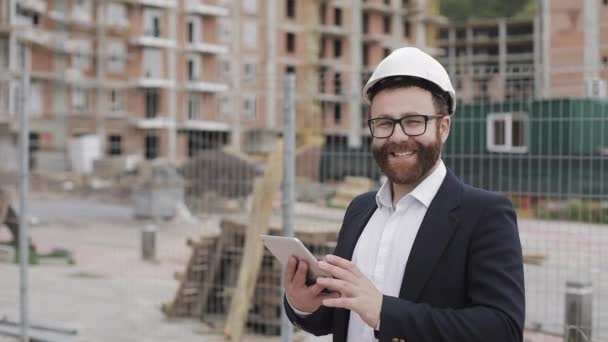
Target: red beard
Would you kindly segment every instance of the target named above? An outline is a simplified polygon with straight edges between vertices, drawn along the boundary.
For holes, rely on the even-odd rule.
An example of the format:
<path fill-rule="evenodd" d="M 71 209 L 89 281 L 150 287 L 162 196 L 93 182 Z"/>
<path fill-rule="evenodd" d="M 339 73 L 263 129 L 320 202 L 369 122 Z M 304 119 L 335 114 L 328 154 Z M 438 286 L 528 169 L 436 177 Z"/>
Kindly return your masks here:
<path fill-rule="evenodd" d="M 379 147 L 372 144 L 372 153 L 379 167 L 392 183 L 404 185 L 414 185 L 418 184 L 426 177 L 436 164 L 441 153 L 442 147 L 439 131 L 437 131 L 436 138 L 434 142 L 427 146 L 411 138 L 408 141 L 401 144 L 387 142 Z M 393 156 L 392 152 L 404 152 L 402 151 L 415 152 L 411 157 L 404 158 L 403 163 L 411 162 L 411 166 L 398 167 L 392 164 L 401 162 L 397 157 Z"/>

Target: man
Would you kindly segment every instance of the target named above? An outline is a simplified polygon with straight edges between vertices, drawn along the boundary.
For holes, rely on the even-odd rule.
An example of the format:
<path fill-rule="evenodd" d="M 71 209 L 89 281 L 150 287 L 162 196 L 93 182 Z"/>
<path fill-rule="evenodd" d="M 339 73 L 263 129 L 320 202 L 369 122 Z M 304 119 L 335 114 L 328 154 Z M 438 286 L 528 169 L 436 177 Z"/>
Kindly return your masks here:
<path fill-rule="evenodd" d="M 333 341 L 380 341 L 403 342 L 476 341 L 509 342 L 522 341 L 525 310 L 523 264 L 515 213 L 511 204 L 504 196 L 471 187 L 460 182 L 441 160 L 442 147 L 448 137 L 456 102 L 455 92 L 445 69 L 429 55 L 415 48 L 397 49 L 379 64 L 364 88 L 364 97 L 371 103 L 369 125 L 372 136 L 372 149 L 375 160 L 388 179 L 376 193 L 366 193 L 355 198 L 346 211 L 334 254 L 319 262 L 319 267 L 334 277 L 318 279 L 316 284 L 306 287 L 305 280 L 308 265 L 292 257 L 285 270 L 286 310 L 289 318 L 297 326 L 316 335 L 333 334 Z"/>
<path fill-rule="evenodd" d="M 17 214 L 12 206 L 12 192 L 8 187 L 0 186 L 0 228 L 2 225 L 6 225 L 10 232 L 12 236 L 11 244 L 16 249 L 18 248 L 19 240 L 19 223 Z M 35 247 L 30 238 L 29 242 L 29 246 L 31 251 L 35 251 Z"/>

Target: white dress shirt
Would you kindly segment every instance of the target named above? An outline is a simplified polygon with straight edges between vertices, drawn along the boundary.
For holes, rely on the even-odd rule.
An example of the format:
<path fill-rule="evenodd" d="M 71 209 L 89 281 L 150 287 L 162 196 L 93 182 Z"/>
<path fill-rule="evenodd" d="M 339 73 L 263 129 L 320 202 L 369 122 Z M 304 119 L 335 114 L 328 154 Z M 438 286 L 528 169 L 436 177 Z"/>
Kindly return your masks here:
<path fill-rule="evenodd" d="M 356 244 L 352 260 L 366 277 L 371 280 L 384 295 L 398 297 L 402 282 L 408 280 L 403 278 L 406 266 L 414 241 L 427 210 L 443 181 L 447 172 L 444 163 L 440 160 L 437 168 L 414 189 L 398 201 L 394 208 L 391 192 L 391 185 L 388 180 L 383 184 L 376 196 L 376 200 L 378 208 L 371 217 Z M 351 310 L 348 328 L 347 341 L 352 342 L 359 341 L 364 342 L 375 341 L 373 330 L 355 312 Z"/>
<path fill-rule="evenodd" d="M 367 278 L 371 280 L 384 295 L 398 297 L 403 280 L 407 283 L 407 279 L 403 279 L 405 268 L 415 239 L 423 219 L 429 206 L 446 176 L 447 171 L 443 162 L 439 160 L 436 169 L 415 188 L 401 199 L 393 206 L 390 181 L 386 180 L 379 190 L 376 196 L 377 209 L 366 225 L 355 247 L 352 259 L 353 262 Z M 371 342 L 376 340 L 373 333 L 373 329 L 366 324 L 357 313 L 351 310 L 349 320 L 347 342 Z M 299 315 L 306 315 L 306 313 L 295 310 Z"/>

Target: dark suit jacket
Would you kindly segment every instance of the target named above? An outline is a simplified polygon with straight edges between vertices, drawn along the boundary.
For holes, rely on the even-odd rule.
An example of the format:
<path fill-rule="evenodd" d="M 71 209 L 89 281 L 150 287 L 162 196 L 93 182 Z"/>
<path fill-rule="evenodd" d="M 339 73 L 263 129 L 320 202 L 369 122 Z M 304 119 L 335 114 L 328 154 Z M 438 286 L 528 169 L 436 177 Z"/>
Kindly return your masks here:
<path fill-rule="evenodd" d="M 429 342 L 454 341 L 512 342 L 522 341 L 525 312 L 524 281 L 522 254 L 515 213 L 511 204 L 504 196 L 465 185 L 449 169 L 446 177 L 429 207 L 418 232 L 407 263 L 400 291 L 399 298 L 384 296 L 381 309 L 380 328 L 376 335 L 381 341 Z M 356 197 L 346 211 L 335 252 L 339 256 L 350 260 L 359 237 L 376 208 L 375 193 L 371 192 Z M 300 317 L 286 304 L 287 315 L 296 326 L 316 335 L 332 334 L 335 342 L 346 341 L 349 316 L 349 310 L 322 307 L 308 317 Z"/>

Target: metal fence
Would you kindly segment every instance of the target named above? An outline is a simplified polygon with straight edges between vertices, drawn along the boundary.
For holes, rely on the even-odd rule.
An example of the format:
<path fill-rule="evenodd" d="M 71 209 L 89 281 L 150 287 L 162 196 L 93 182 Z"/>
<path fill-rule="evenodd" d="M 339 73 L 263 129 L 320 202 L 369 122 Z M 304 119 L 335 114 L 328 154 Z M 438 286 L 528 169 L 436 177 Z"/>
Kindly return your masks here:
<path fill-rule="evenodd" d="M 81 333 L 109 340 L 152 340 L 165 337 L 195 340 L 198 334 L 188 335 L 184 326 L 198 328 L 201 320 L 211 327 L 205 333 L 221 333 L 229 310 L 245 246 L 245 236 L 253 214 L 255 181 L 267 171 L 267 157 L 277 147 L 276 132 L 259 130 L 244 137 L 242 151 L 223 144 L 229 140 L 215 132 L 189 134 L 189 158 L 177 167 L 183 183 L 183 205 L 163 220 L 134 221 L 129 194 L 134 185 L 162 198 L 169 183 L 147 184 L 144 169 L 109 180 L 69 175 L 32 174 L 32 237 L 40 251 L 46 253 L 62 246 L 72 251 L 76 266 L 46 265 L 32 266 L 32 321 L 74 327 Z M 582 331 L 593 341 L 608 341 L 608 203 L 608 101 L 592 97 L 541 98 L 519 92 L 500 100 L 474 95 L 469 102 L 459 103 L 442 159 L 465 183 L 506 194 L 516 207 L 525 260 L 526 324 L 528 331 L 538 331 L 562 339 L 565 334 Z M 322 140 L 304 144 L 300 138 L 296 152 L 296 174 L 295 233 L 318 256 L 332 252 L 345 208 L 354 195 L 380 187 L 382 176 L 371 155 L 365 129 L 362 147 L 350 148 L 345 135 L 325 133 Z M 280 332 L 280 266 L 273 257 L 265 253 L 250 305 L 247 332 L 274 336 Z M 12 280 L 1 286 L 0 314 L 16 318 L 17 281 Z M 141 231 L 149 224 L 156 225 L 156 264 L 141 260 Z M 281 196 L 276 193 L 269 233 L 282 235 Z M 591 314 L 592 324 L 566 325 L 570 310 Z M 580 308 L 567 306 L 568 293 L 592 299 L 592 305 L 579 300 Z M 509 89 L 528 89 L 529 81 L 509 81 Z M 14 268 L 0 270 L 2 279 L 18 279 Z M 108 321 L 108 330 L 96 323 L 101 319 Z M 66 301 L 72 303 L 67 310 L 57 304 Z M 578 292 L 573 283 L 589 286 Z M 115 316 L 118 309 L 125 314 L 124 320 Z M 197 318 L 193 321 L 172 319 L 182 317 Z M 5 184 L 16 180 L 5 175 Z"/>
<path fill-rule="evenodd" d="M 466 183 L 505 194 L 517 208 L 520 233 L 524 251 L 527 306 L 526 329 L 558 336 L 582 332 L 593 341 L 608 340 L 606 289 L 608 284 L 606 247 L 608 239 L 608 102 L 600 97 L 539 98 L 523 95 L 530 92 L 529 81 L 523 79 L 519 85 L 517 81 L 510 81 L 511 96 L 504 100 L 495 100 L 485 97 L 474 97 L 472 101 L 459 104 L 443 157 L 446 164 Z M 310 226 L 335 233 L 346 205 L 357 193 L 379 188 L 381 175 L 371 155 L 366 137 L 362 148 L 354 149 L 349 147 L 344 137 L 328 135 L 322 145 L 301 147 L 296 154 L 297 183 L 296 234 L 307 232 Z M 217 166 L 216 176 L 210 178 L 194 177 L 199 181 L 218 188 L 212 191 L 199 188 L 190 192 L 190 206 L 208 215 L 222 209 L 222 219 L 230 221 L 235 210 L 245 216 L 253 187 L 253 179 L 260 174 L 253 169 L 263 170 L 263 158 L 242 158 L 229 165 L 208 161 L 209 167 L 198 167 L 199 172 L 209 172 Z M 214 157 L 231 161 L 233 156 L 218 157 L 229 152 L 215 150 L 202 152 L 199 159 Z M 323 253 L 327 251 L 335 235 L 326 235 L 320 246 Z M 568 293 L 586 294 L 574 301 Z M 260 292 L 267 280 L 260 274 Z M 203 197 L 207 200 L 205 206 L 195 200 Z M 281 233 L 278 220 L 273 233 Z M 576 292 L 577 284 L 584 287 L 584 292 Z M 272 259 L 268 254 L 264 262 L 270 265 Z M 278 198 L 275 215 L 279 215 Z M 591 297 L 592 305 L 584 304 Z M 569 326 L 578 319 L 583 321 Z M 273 280 L 276 287 L 279 278 Z"/>

